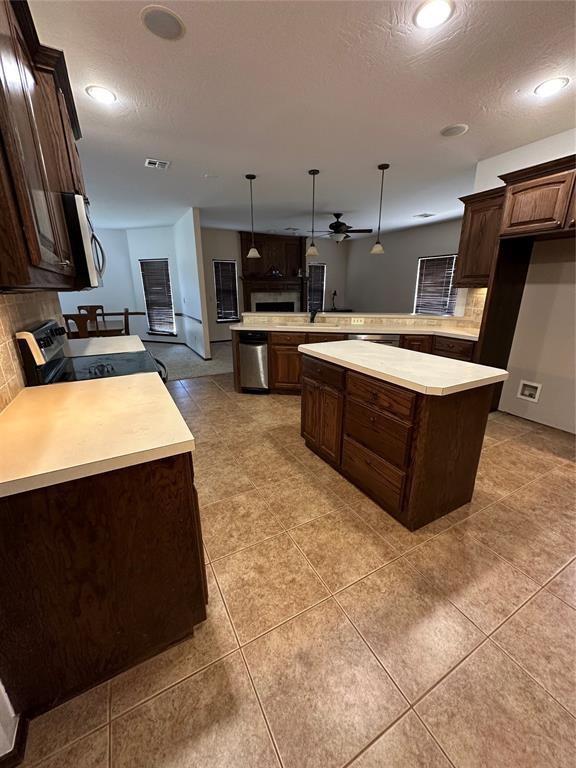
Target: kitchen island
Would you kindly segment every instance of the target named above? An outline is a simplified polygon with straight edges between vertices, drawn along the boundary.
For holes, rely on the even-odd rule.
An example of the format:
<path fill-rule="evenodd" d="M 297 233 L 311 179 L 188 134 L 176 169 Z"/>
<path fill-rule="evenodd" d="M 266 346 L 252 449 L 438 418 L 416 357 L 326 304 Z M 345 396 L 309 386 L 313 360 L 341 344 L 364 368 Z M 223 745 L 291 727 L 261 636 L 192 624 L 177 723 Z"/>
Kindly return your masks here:
<path fill-rule="evenodd" d="M 302 355 L 302 409 L 301 432 L 308 446 L 409 529 L 414 530 L 469 502 L 472 496 L 494 384 L 504 381 L 509 375 L 503 370 L 364 341 L 337 341 L 298 346 Z"/>

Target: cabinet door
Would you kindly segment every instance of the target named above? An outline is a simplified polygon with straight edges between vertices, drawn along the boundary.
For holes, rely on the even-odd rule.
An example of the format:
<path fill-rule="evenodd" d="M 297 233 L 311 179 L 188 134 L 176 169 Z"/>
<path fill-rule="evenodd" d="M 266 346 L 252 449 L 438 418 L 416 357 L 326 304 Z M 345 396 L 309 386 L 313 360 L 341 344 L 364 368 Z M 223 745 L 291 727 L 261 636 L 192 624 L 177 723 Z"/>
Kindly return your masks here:
<path fill-rule="evenodd" d="M 487 286 L 493 262 L 498 250 L 500 225 L 501 224 L 503 191 L 502 195 L 477 200 L 466 203 L 456 264 L 455 284 L 459 287 L 478 287 Z"/>
<path fill-rule="evenodd" d="M 301 414 L 301 434 L 308 442 L 318 446 L 319 440 L 319 385 L 312 380 L 305 377 L 302 381 Z"/>
<path fill-rule="evenodd" d="M 319 449 L 329 460 L 336 464 L 340 464 L 343 414 L 343 394 L 322 385 L 319 392 L 320 427 L 319 438 Z"/>
<path fill-rule="evenodd" d="M 301 385 L 301 356 L 297 347 L 285 346 L 271 346 L 270 351 L 271 389 L 288 390 L 294 391 L 299 389 Z"/>
<path fill-rule="evenodd" d="M 566 221 L 566 227 L 569 229 L 574 229 L 576 225 L 576 182 L 574 188 L 572 195 L 569 206 L 568 213 Z"/>
<path fill-rule="evenodd" d="M 426 335 L 406 335 L 401 336 L 400 345 L 402 348 L 425 353 L 431 353 L 432 349 L 432 336 Z"/>
<path fill-rule="evenodd" d="M 502 235 L 517 235 L 544 232 L 563 228 L 567 217 L 569 204 L 574 183 L 574 171 L 569 171 L 542 178 L 510 185 L 506 189 L 505 201 L 501 232 Z"/>

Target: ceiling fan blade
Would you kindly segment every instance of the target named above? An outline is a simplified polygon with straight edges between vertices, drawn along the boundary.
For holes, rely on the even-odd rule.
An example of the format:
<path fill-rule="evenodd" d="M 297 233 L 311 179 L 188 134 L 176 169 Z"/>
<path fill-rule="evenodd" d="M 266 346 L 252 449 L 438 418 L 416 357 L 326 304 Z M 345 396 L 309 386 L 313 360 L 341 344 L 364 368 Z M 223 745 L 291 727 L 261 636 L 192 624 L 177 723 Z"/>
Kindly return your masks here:
<path fill-rule="evenodd" d="M 363 229 L 349 228 L 346 232 L 353 233 L 372 233 L 374 229 Z"/>

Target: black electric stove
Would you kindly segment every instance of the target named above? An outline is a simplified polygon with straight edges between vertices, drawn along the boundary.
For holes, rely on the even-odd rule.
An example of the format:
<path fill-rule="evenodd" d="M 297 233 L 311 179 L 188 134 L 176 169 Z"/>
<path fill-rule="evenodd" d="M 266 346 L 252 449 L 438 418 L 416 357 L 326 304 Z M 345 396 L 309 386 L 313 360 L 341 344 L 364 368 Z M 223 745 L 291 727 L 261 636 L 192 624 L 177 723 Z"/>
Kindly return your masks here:
<path fill-rule="evenodd" d="M 66 356 L 64 352 L 66 339 L 65 330 L 53 319 L 27 330 L 16 334 L 24 366 L 26 383 L 29 386 L 129 375 L 138 373 L 155 372 L 165 378 L 165 367 L 147 351 L 129 352 L 88 356 Z"/>

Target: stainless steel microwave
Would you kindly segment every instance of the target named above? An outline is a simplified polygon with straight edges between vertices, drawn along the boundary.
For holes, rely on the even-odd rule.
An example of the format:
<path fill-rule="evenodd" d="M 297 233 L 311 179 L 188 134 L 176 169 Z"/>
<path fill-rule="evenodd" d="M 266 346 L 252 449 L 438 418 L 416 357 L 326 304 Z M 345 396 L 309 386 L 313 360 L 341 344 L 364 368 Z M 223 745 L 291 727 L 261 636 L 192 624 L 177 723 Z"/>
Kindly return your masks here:
<path fill-rule="evenodd" d="M 86 288 L 94 288 L 102 285 L 102 279 L 106 265 L 106 258 L 104 250 L 100 241 L 94 232 L 89 216 L 87 203 L 83 195 L 71 193 L 63 193 L 62 196 L 67 225 L 67 229 L 73 254 L 77 275 L 86 284 Z"/>

